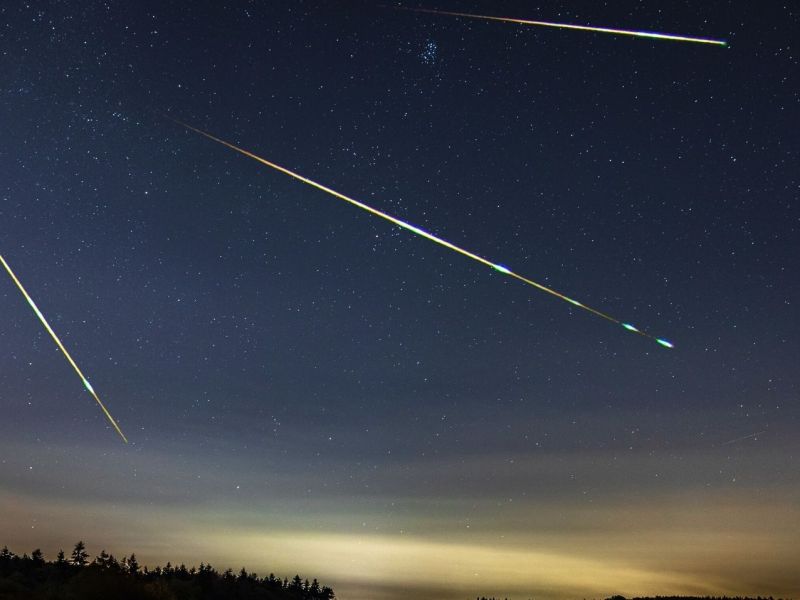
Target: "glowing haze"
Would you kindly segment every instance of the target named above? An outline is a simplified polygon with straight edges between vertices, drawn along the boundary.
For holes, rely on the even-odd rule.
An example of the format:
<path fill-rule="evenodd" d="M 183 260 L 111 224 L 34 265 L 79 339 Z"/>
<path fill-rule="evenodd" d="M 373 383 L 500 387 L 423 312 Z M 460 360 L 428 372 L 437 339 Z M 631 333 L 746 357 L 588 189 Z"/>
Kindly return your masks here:
<path fill-rule="evenodd" d="M 57 465 L 40 467 L 0 495 L 5 511 L 4 537 L 12 548 L 22 551 L 33 533 L 49 556 L 67 543 L 82 537 L 96 554 L 102 547 L 118 555 L 135 550 L 141 564 L 193 562 L 198 556 L 220 568 L 244 566 L 261 574 L 316 576 L 333 585 L 342 599 L 393 598 L 403 589 L 419 598 L 464 598 L 480 593 L 525 597 L 575 598 L 601 595 L 783 593 L 795 590 L 800 510 L 789 489 L 764 485 L 757 466 L 764 456 L 752 452 L 738 476 L 751 484 L 732 497 L 733 484 L 710 489 L 681 471 L 683 461 L 665 457 L 653 460 L 642 454 L 599 453 L 593 458 L 567 453 L 546 454 L 510 463 L 492 455 L 389 463 L 372 479 L 371 493 L 321 493 L 328 485 L 325 479 L 298 497 L 295 490 L 308 484 L 288 469 L 268 476 L 249 459 L 217 465 L 240 483 L 227 489 L 226 479 L 209 475 L 201 460 L 188 456 L 181 444 L 161 444 L 162 454 L 107 451 L 102 458 L 115 464 L 115 472 L 81 488 L 70 483 L 69 473 L 81 465 L 80 444 L 46 449 L 15 447 L 16 455 L 45 465 L 48 458 L 61 457 Z M 489 470 L 502 480 L 523 473 L 540 483 L 525 494 L 512 490 L 505 499 L 465 483 L 467 474 Z M 726 459 L 727 447 L 686 456 L 696 467 Z M 411 469 L 422 484 L 413 496 L 399 494 L 396 489 L 405 487 Z M 650 469 L 657 485 L 648 489 L 625 481 L 645 480 Z M 6 473 L 22 465 L 22 458 L 6 458 L 3 467 Z M 565 501 L 562 492 L 582 488 L 590 491 Z M 157 480 L 174 482 L 153 493 L 144 494 Z M 346 467 L 335 460 L 324 461 L 331 473 Z M 680 492 L 673 488 L 674 481 L 684 481 Z M 48 490 L 60 490 L 57 499 Z"/>

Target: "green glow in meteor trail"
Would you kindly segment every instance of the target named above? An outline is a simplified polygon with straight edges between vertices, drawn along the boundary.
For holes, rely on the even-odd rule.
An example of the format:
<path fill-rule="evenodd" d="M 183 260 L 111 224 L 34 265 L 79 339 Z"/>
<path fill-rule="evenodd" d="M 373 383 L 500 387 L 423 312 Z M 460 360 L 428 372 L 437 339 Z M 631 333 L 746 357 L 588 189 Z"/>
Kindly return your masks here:
<path fill-rule="evenodd" d="M 526 25 L 595 32 L 674 41 L 718 45 L 724 47 L 728 45 L 726 41 L 653 32 L 617 29 L 613 28 L 588 26 L 540 21 L 509 18 L 430 9 L 403 7 L 393 7 L 399 10 L 478 19 Z"/>
<path fill-rule="evenodd" d="M 483 264 L 505 275 L 512 277 L 537 289 L 547 293 L 595 315 L 621 326 L 627 330 L 653 340 L 667 348 L 674 348 L 673 344 L 668 341 L 654 336 L 598 310 L 586 305 L 544 285 L 515 273 L 507 267 L 490 261 L 419 228 L 305 177 L 299 174 L 256 155 L 231 143 L 216 137 L 204 131 L 172 118 L 167 117 L 186 128 L 289 176 L 338 198 L 409 231 Z"/>
<path fill-rule="evenodd" d="M 82 380 L 83 385 L 96 401 L 111 424 L 126 444 L 129 442 L 114 419 L 104 405 L 87 379 L 83 374 L 47 321 L 33 300 L 27 292 L 4 258 L 0 254 L 0 260 L 8 273 L 23 295 L 45 328 L 62 352 L 70 364 Z"/>

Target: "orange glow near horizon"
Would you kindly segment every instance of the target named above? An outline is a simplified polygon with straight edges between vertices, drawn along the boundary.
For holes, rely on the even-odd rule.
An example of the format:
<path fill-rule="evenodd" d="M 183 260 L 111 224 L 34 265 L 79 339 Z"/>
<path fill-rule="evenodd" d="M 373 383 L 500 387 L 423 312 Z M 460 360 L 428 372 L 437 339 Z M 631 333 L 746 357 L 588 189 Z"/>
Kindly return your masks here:
<path fill-rule="evenodd" d="M 102 547 L 119 556 L 135 551 L 141 565 L 210 563 L 220 570 L 243 567 L 262 575 L 315 577 L 334 588 L 340 600 L 397 599 L 408 593 L 421 600 L 450 599 L 488 595 L 559 600 L 626 595 L 797 595 L 794 566 L 800 558 L 796 540 L 797 528 L 785 524 L 800 522 L 798 508 L 789 501 L 766 504 L 757 497 L 730 502 L 721 493 L 700 499 L 690 495 L 658 499 L 654 496 L 595 508 L 555 503 L 521 508 L 515 516 L 492 514 L 489 505 L 474 507 L 475 532 L 440 521 L 442 517 L 413 515 L 406 524 L 410 532 L 393 531 L 384 526 L 363 528 L 360 519 L 373 520 L 347 504 L 316 508 L 301 519 L 289 508 L 213 506 L 159 508 L 137 505 L 123 507 L 139 517 L 134 527 L 117 519 L 120 507 L 90 503 L 72 504 L 0 493 L 0 506 L 13 526 L 7 533 L 9 547 L 16 552 L 31 551 L 18 543 L 31 537 L 30 518 L 35 512 L 38 526 L 49 537 L 36 541 L 48 557 L 80 537 L 95 555 Z M 421 513 L 442 510 L 438 500 L 415 504 Z M 481 518 L 492 520 L 491 528 L 478 531 Z M 47 515 L 59 514 L 59 524 L 49 522 Z M 315 529 L 313 523 L 325 523 L 325 529 Z M 467 511 L 464 503 L 455 512 Z"/>

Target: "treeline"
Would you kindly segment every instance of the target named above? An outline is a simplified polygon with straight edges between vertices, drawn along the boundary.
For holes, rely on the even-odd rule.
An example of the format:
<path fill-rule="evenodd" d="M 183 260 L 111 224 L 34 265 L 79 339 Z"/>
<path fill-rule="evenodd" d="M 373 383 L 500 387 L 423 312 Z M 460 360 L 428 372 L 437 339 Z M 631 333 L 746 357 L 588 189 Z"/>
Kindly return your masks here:
<path fill-rule="evenodd" d="M 201 563 L 199 568 L 167 564 L 150 569 L 140 566 L 134 553 L 119 560 L 104 550 L 91 561 L 83 541 L 77 543 L 68 558 L 61 549 L 54 561 L 47 561 L 39 548 L 29 554 L 17 555 L 5 547 L 0 552 L 0 600 L 239 600 L 332 600 L 336 597 L 330 587 L 320 585 L 316 579 L 310 582 L 296 575 L 292 580 L 275 578 L 274 574 L 261 578 L 243 568 L 236 574 L 230 569 L 220 573 L 208 564 Z"/>

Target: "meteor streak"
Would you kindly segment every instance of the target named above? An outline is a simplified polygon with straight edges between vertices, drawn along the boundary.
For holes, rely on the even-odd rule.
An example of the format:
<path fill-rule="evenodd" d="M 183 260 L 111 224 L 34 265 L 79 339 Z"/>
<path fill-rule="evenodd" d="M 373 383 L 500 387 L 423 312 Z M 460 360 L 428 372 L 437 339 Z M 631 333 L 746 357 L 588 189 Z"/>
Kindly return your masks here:
<path fill-rule="evenodd" d="M 736 438 L 720 444 L 722 446 L 733 444 L 737 442 L 752 438 L 756 439 L 759 435 L 767 433 L 766 431 L 761 431 L 751 434 L 747 435 Z"/>
<path fill-rule="evenodd" d="M 84 386 L 98 404 L 109 421 L 126 444 L 129 442 L 116 422 L 102 402 L 87 379 L 83 374 L 47 321 L 33 300 L 27 292 L 4 258 L 0 254 L 0 261 L 27 301 L 45 328 L 62 352 L 70 364 L 81 379 Z"/>
<path fill-rule="evenodd" d="M 518 274 L 502 264 L 497 264 L 408 223 L 325 186 L 277 164 L 267 160 L 233 144 L 204 131 L 172 118 L 167 117 L 184 127 L 250 158 L 289 176 L 392 223 L 400 227 L 485 265 L 503 274 L 511 277 L 613 323 L 621 326 L 627 330 L 650 339 L 667 348 L 673 348 L 674 344 L 664 339 L 656 337 L 629 324 L 621 321 L 601 311 L 586 305 L 542 284 Z"/>
<path fill-rule="evenodd" d="M 525 25 L 596 32 L 637 37 L 652 38 L 673 41 L 699 43 L 727 47 L 727 41 L 703 38 L 690 37 L 677 35 L 653 32 L 626 30 L 611 28 L 549 22 L 480 15 L 467 13 L 443 11 L 430 9 L 403 7 L 395 7 L 395 9 L 416 12 L 487 20 Z"/>

